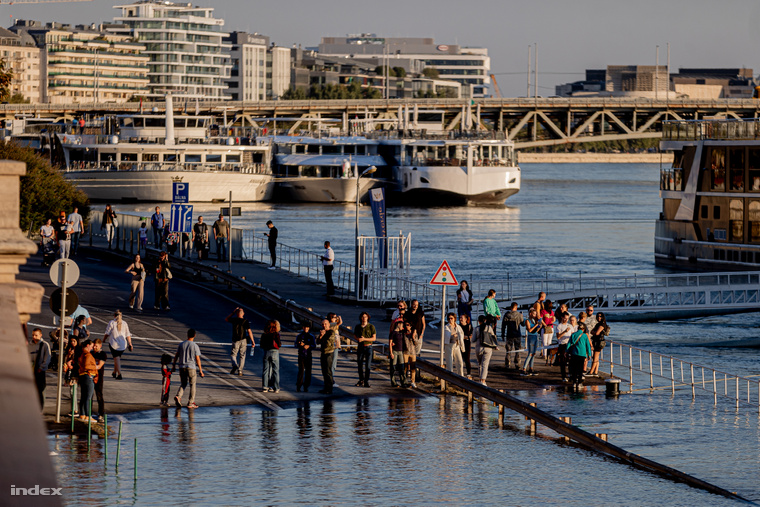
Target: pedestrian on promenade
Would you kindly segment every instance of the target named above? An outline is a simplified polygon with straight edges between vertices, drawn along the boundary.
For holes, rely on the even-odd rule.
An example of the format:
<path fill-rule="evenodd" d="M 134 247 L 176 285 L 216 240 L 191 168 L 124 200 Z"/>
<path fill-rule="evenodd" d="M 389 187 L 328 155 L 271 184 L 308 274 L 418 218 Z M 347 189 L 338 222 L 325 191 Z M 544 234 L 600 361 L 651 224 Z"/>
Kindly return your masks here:
<path fill-rule="evenodd" d="M 194 247 L 197 253 L 197 261 L 207 259 L 207 254 L 209 247 L 208 225 L 203 222 L 203 216 L 199 216 L 196 224 L 194 224 L 192 232 L 192 239 Z"/>
<path fill-rule="evenodd" d="M 255 342 L 249 321 L 244 318 L 244 310 L 238 306 L 232 313 L 225 318 L 225 321 L 232 325 L 232 341 L 231 358 L 232 368 L 229 374 L 242 376 L 245 362 L 247 344 L 246 339 L 250 340 L 252 348 L 252 353 L 255 346 Z"/>
<path fill-rule="evenodd" d="M 144 296 L 144 283 L 147 273 L 145 266 L 141 262 L 141 258 L 140 254 L 136 254 L 132 263 L 126 268 L 125 272 L 131 274 L 131 290 L 129 298 L 129 308 L 134 308 L 138 312 L 142 311 L 142 304 Z"/>
<path fill-rule="evenodd" d="M 112 204 L 107 204 L 103 213 L 101 224 L 101 230 L 105 230 L 106 238 L 108 245 L 109 251 L 112 247 L 112 242 L 114 235 L 115 228 L 118 226 L 117 216 L 111 205 Z"/>
<path fill-rule="evenodd" d="M 67 218 L 72 227 L 71 240 L 71 254 L 76 257 L 77 254 L 81 235 L 84 233 L 83 217 L 78 211 L 78 207 L 75 206 L 72 213 L 69 214 Z"/>
<path fill-rule="evenodd" d="M 271 260 L 271 264 L 268 269 L 275 269 L 276 259 L 276 252 L 278 237 L 278 231 L 271 220 L 270 220 L 265 223 L 269 229 L 270 233 L 264 233 L 264 235 L 268 237 L 268 246 L 270 253 Z"/>
<path fill-rule="evenodd" d="M 479 367 L 479 382 L 485 386 L 491 358 L 494 351 L 498 350 L 496 335 L 493 328 L 487 324 L 485 315 L 478 316 L 478 326 L 475 331 L 473 337 L 474 337 L 475 351 Z"/>
<path fill-rule="evenodd" d="M 54 257 L 57 246 L 55 239 L 55 230 L 52 224 L 52 219 L 48 218 L 44 222 L 44 223 L 40 228 L 40 247 L 43 254 L 43 265 L 47 265 Z"/>
<path fill-rule="evenodd" d="M 172 371 L 174 371 L 179 362 L 180 386 L 174 399 L 177 407 L 182 407 L 182 399 L 184 391 L 189 383 L 189 398 L 187 408 L 192 409 L 199 408 L 195 402 L 196 388 L 196 376 L 204 377 L 200 358 L 201 354 L 199 347 L 194 341 L 196 334 L 194 329 L 187 330 L 187 339 L 181 343 L 178 347 L 173 360 Z"/>
<path fill-rule="evenodd" d="M 310 331 L 311 323 L 307 321 L 302 325 L 302 332 L 297 335 L 295 343 L 298 351 L 298 370 L 296 384 L 297 392 L 301 392 L 302 387 L 304 392 L 307 392 L 311 384 L 312 371 L 313 351 L 317 345 L 315 336 Z"/>
<path fill-rule="evenodd" d="M 585 324 L 579 323 L 579 329 L 571 335 L 567 347 L 567 351 L 570 362 L 570 381 L 576 390 L 583 382 L 584 365 L 588 357 L 591 357 L 592 351 L 587 332 L 587 328 Z"/>
<path fill-rule="evenodd" d="M 522 336 L 521 329 L 524 321 L 522 313 L 518 311 L 518 303 L 512 302 L 510 306 L 510 311 L 506 313 L 502 322 L 501 331 L 502 338 L 505 342 L 505 347 L 506 351 L 505 358 L 505 368 L 510 369 L 510 355 L 514 350 L 513 363 L 515 369 L 519 369 L 519 351 L 521 347 L 521 342 Z"/>
<path fill-rule="evenodd" d="M 163 251 L 159 255 L 159 259 L 156 268 L 155 296 L 154 309 L 161 310 L 163 309 L 170 310 L 168 295 L 169 293 L 169 282 L 172 277 L 170 269 L 170 265 L 167 252 Z"/>
<path fill-rule="evenodd" d="M 540 357 L 546 357 L 545 365 L 550 365 L 554 355 L 549 348 L 552 344 L 554 333 L 554 326 L 556 319 L 553 309 L 553 302 L 547 299 L 544 304 L 544 309 L 541 311 L 540 316 L 543 324 L 542 349 Z"/>
<path fill-rule="evenodd" d="M 334 353 L 337 349 L 338 338 L 335 332 L 331 327 L 331 322 L 327 319 L 323 319 L 322 326 L 318 337 L 321 353 L 320 360 L 322 373 L 324 381 L 324 388 L 318 392 L 322 394 L 332 394 L 334 383 L 334 374 L 333 357 Z"/>
<path fill-rule="evenodd" d="M 153 232 L 154 244 L 154 248 L 160 249 L 163 242 L 164 232 L 165 227 L 166 223 L 164 216 L 161 212 L 159 206 L 155 206 L 155 213 L 151 217 L 151 227 Z"/>
<path fill-rule="evenodd" d="M 471 318 L 471 312 L 473 301 L 473 294 L 469 287 L 467 280 L 461 280 L 460 286 L 456 292 L 457 298 L 457 311 L 459 316 L 466 315 Z"/>
<path fill-rule="evenodd" d="M 404 320 L 410 322 L 417 335 L 417 349 L 414 354 L 419 357 L 424 337 L 424 333 L 426 329 L 426 321 L 424 312 L 417 299 L 412 299 L 410 307 L 403 316 Z"/>
<path fill-rule="evenodd" d="M 588 323 L 588 317 L 587 313 L 582 311 L 583 312 L 580 312 L 577 319 L 578 321 L 578 325 L 582 324 L 581 323 L 585 325 L 587 329 L 592 329 L 594 328 L 589 328 Z M 584 378 L 585 380 L 585 374 L 588 369 L 588 357 L 584 362 L 583 368 Z"/>
<path fill-rule="evenodd" d="M 566 312 L 561 314 L 560 322 L 557 326 L 557 336 L 558 344 L 557 355 L 559 362 L 561 378 L 563 382 L 567 382 L 568 378 L 566 373 L 567 367 L 567 344 L 569 341 L 571 335 L 576 331 L 577 320 L 574 315 L 571 317 L 569 313 Z"/>
<path fill-rule="evenodd" d="M 593 312 L 595 311 L 593 305 L 588 305 L 586 312 L 587 317 L 585 323 L 588 329 L 592 330 L 596 327 L 597 323 L 597 315 Z"/>
<path fill-rule="evenodd" d="M 390 370 L 391 386 L 396 387 L 401 386 L 406 388 L 406 378 L 404 374 L 405 363 L 404 358 L 404 324 L 402 320 L 394 321 L 389 340 L 389 350 Z M 397 383 L 395 378 L 398 374 L 399 382 Z"/>
<path fill-rule="evenodd" d="M 59 258 L 62 259 L 69 258 L 71 245 L 71 235 L 73 231 L 73 227 L 68 221 L 65 212 L 61 212 L 58 220 L 55 225 L 56 232 L 59 248 Z"/>
<path fill-rule="evenodd" d="M 31 340 L 28 341 L 28 350 L 30 354 L 35 381 L 38 392 L 41 408 L 44 409 L 44 391 L 46 387 L 46 373 L 51 360 L 51 349 L 49 344 L 43 338 L 43 334 L 41 329 L 35 328 L 32 333 Z"/>
<path fill-rule="evenodd" d="M 416 331 L 413 327 L 411 322 L 404 321 L 404 360 L 406 364 L 409 379 L 411 380 L 411 387 L 416 389 L 416 364 L 417 350 L 421 347 L 419 338 Z"/>
<path fill-rule="evenodd" d="M 138 230 L 138 252 L 143 251 L 147 256 L 147 244 L 148 236 L 147 232 L 146 223 L 142 222 L 140 227 Z"/>
<path fill-rule="evenodd" d="M 84 316 L 85 318 L 83 324 L 88 327 L 92 325 L 92 319 L 87 309 L 80 305 L 78 305 L 74 312 L 70 316 L 72 320 L 72 333 L 73 331 L 73 326 L 79 316 Z"/>
<path fill-rule="evenodd" d="M 94 381 L 97 375 L 97 364 L 91 352 L 94 344 L 89 340 L 85 340 L 82 344 L 80 354 L 77 361 L 78 367 L 78 376 L 77 383 L 79 384 L 81 392 L 79 407 L 80 420 L 87 422 L 91 416 L 91 401 L 94 390 Z M 95 418 L 92 422 L 98 422 Z"/>
<path fill-rule="evenodd" d="M 262 385 L 262 391 L 280 393 L 279 356 L 279 350 L 281 346 L 280 332 L 281 328 L 279 321 L 275 320 L 270 320 L 266 326 L 260 340 L 260 346 L 264 351 L 263 362 Z"/>
<path fill-rule="evenodd" d="M 540 318 L 541 312 L 544 308 L 544 303 L 546 299 L 546 293 L 542 291 L 543 292 L 539 292 L 537 301 L 533 305 L 538 305 L 537 310 L 537 314 Z"/>
<path fill-rule="evenodd" d="M 342 342 L 340 334 L 340 327 L 343 324 L 342 317 L 332 312 L 331 312 L 326 316 L 330 322 L 330 328 L 334 333 L 336 342 L 332 360 L 333 382 L 333 387 L 338 387 L 338 385 L 335 381 L 334 373 L 337 369 L 337 364 L 340 350 L 342 349 Z"/>
<path fill-rule="evenodd" d="M 456 323 L 456 317 L 454 313 L 447 313 L 447 322 L 444 328 L 444 337 L 446 360 L 446 366 L 448 370 L 454 372 L 454 367 L 456 367 L 458 375 L 464 376 L 462 354 L 464 347 L 464 336 L 462 328 Z"/>
<path fill-rule="evenodd" d="M 64 342 L 65 344 L 63 363 L 63 368 L 64 380 L 67 386 L 76 381 L 75 371 L 76 369 L 76 362 L 75 360 L 78 348 L 79 340 L 75 337 L 71 337 L 69 340 Z"/>
<path fill-rule="evenodd" d="M 405 320 L 403 318 L 407 310 L 407 305 L 405 301 L 401 300 L 397 302 L 397 307 L 394 311 L 391 318 L 392 323 L 399 319 Z M 393 326 L 390 327 L 393 328 Z"/>
<path fill-rule="evenodd" d="M 164 407 L 169 406 L 169 401 L 172 371 L 173 357 L 169 354 L 164 353 L 161 357 L 162 387 L 162 391 L 159 405 Z"/>
<path fill-rule="evenodd" d="M 217 259 L 219 263 L 227 259 L 227 249 L 228 239 L 230 235 L 230 229 L 229 222 L 225 221 L 222 213 L 218 214 L 218 220 L 214 222 L 212 229 L 216 245 Z"/>
<path fill-rule="evenodd" d="M 471 375 L 471 359 L 470 359 L 472 343 L 473 328 L 470 315 L 466 314 L 461 314 L 459 317 L 459 324 L 462 329 L 464 336 L 464 350 L 461 352 L 467 375 Z"/>
<path fill-rule="evenodd" d="M 96 367 L 98 371 L 96 379 L 94 382 L 94 392 L 97 400 L 98 406 L 97 416 L 95 418 L 100 422 L 104 421 L 105 410 L 104 395 L 103 396 L 105 366 L 107 359 L 107 353 L 102 348 L 103 341 L 99 338 L 94 340 L 92 354 L 96 362 Z"/>
<path fill-rule="evenodd" d="M 127 323 L 123 321 L 121 310 L 116 310 L 113 315 L 115 318 L 108 323 L 103 339 L 104 343 L 108 343 L 114 362 L 114 369 L 112 376 L 118 380 L 122 380 L 121 364 L 121 357 L 127 348 L 132 352 L 133 348 L 131 336 Z"/>
<path fill-rule="evenodd" d="M 354 327 L 354 335 L 358 343 L 357 356 L 359 380 L 355 386 L 364 387 L 370 387 L 369 379 L 370 373 L 370 365 L 372 357 L 372 346 L 376 339 L 376 331 L 375 326 L 369 323 L 370 315 L 366 312 L 360 313 L 360 323 Z"/>
<path fill-rule="evenodd" d="M 334 267 L 334 259 L 335 257 L 334 252 L 330 245 L 329 240 L 324 242 L 325 252 L 321 258 L 323 266 L 327 290 L 327 296 L 334 295 L 335 289 L 332 276 L 332 274 Z"/>
<path fill-rule="evenodd" d="M 495 330 L 497 325 L 497 321 L 501 318 L 500 310 L 497 303 L 495 299 L 496 292 L 494 289 L 490 289 L 487 296 L 483 302 L 484 315 L 486 316 L 487 325 L 488 324 Z"/>
<path fill-rule="evenodd" d="M 542 322 L 538 316 L 535 308 L 531 308 L 529 311 L 529 315 L 525 325 L 527 332 L 527 356 L 523 366 L 522 371 L 525 375 L 537 375 L 533 369 L 535 357 L 538 345 L 539 334 L 542 328 Z"/>
<path fill-rule="evenodd" d="M 606 344 L 606 338 L 609 334 L 610 328 L 606 321 L 605 313 L 599 313 L 596 318 L 596 324 L 590 333 L 591 337 L 590 338 L 593 350 L 592 364 L 588 376 L 599 377 L 598 371 L 599 369 L 600 355 Z"/>

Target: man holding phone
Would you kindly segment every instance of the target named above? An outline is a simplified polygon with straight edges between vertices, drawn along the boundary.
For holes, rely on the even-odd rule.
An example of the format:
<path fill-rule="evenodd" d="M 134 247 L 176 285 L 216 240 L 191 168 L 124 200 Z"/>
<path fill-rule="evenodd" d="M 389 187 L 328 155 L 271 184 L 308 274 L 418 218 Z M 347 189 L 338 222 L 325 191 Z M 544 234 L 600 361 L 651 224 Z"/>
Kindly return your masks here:
<path fill-rule="evenodd" d="M 271 259 L 271 266 L 267 269 L 275 269 L 276 257 L 276 251 L 278 235 L 278 230 L 270 219 L 266 224 L 270 231 L 269 233 L 264 233 L 264 235 L 268 237 L 268 245 L 270 253 Z"/>

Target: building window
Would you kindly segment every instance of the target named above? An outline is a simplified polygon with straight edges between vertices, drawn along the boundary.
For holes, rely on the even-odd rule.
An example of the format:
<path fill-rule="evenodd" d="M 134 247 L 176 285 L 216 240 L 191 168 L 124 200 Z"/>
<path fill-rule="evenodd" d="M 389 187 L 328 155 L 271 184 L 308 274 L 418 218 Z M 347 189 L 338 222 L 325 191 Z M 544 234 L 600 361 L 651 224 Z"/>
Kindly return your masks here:
<path fill-rule="evenodd" d="M 700 215 L 702 219 L 707 219 L 708 217 L 708 206 L 706 205 L 702 205 L 701 207 L 701 211 Z"/>
<path fill-rule="evenodd" d="M 748 215 L 750 238 L 749 237 L 750 242 L 760 242 L 760 201 L 752 200 L 749 204 Z"/>
<path fill-rule="evenodd" d="M 755 192 L 760 192 L 760 148 L 750 148 L 748 155 L 748 164 L 749 190 Z"/>
<path fill-rule="evenodd" d="M 729 148 L 729 166 L 730 188 L 731 191 L 736 191 L 743 192 L 745 187 L 744 183 L 745 167 L 745 148 L 741 147 L 742 148 Z"/>
<path fill-rule="evenodd" d="M 714 206 L 713 209 L 713 219 L 715 220 L 719 220 L 720 218 L 721 213 L 720 212 L 720 206 Z"/>
<path fill-rule="evenodd" d="M 725 148 L 720 147 L 711 149 L 710 163 L 711 185 L 711 190 L 716 191 L 725 191 Z"/>
<path fill-rule="evenodd" d="M 730 240 L 732 242 L 736 242 L 740 243 L 744 241 L 743 231 L 744 215 L 743 199 L 731 199 L 729 203 L 729 218 Z"/>

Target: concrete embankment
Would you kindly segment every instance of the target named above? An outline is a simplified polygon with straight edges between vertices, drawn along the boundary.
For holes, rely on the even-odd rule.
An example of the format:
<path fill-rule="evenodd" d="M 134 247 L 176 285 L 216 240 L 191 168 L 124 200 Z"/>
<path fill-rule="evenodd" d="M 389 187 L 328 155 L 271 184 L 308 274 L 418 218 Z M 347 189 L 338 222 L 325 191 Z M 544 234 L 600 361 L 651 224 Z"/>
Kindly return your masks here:
<path fill-rule="evenodd" d="M 520 164 L 531 163 L 634 163 L 671 164 L 673 160 L 673 153 L 539 153 L 519 152 L 518 159 Z"/>

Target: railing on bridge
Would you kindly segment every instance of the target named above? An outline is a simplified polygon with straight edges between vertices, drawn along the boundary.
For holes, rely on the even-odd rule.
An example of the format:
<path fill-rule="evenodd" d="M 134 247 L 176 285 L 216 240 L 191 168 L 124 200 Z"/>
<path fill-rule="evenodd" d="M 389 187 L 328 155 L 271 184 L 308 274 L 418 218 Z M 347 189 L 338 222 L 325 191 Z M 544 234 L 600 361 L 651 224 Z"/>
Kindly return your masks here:
<path fill-rule="evenodd" d="M 720 397 L 733 401 L 738 409 L 741 403 L 745 403 L 760 410 L 760 381 L 727 373 L 708 367 L 699 365 L 673 357 L 613 341 L 607 340 L 608 345 L 602 352 L 600 360 L 609 365 L 610 375 L 614 376 L 617 370 L 617 377 L 629 382 L 629 392 L 633 392 L 635 386 L 648 383 L 650 387 L 642 389 L 655 390 L 670 389 L 674 395 L 677 390 L 690 389 L 694 400 L 697 389 L 711 394 L 715 405 Z"/>
<path fill-rule="evenodd" d="M 751 140 L 760 138 L 760 118 L 748 119 L 694 120 L 671 120 L 663 122 L 663 141 L 680 141 L 714 139 L 719 140 Z"/>

